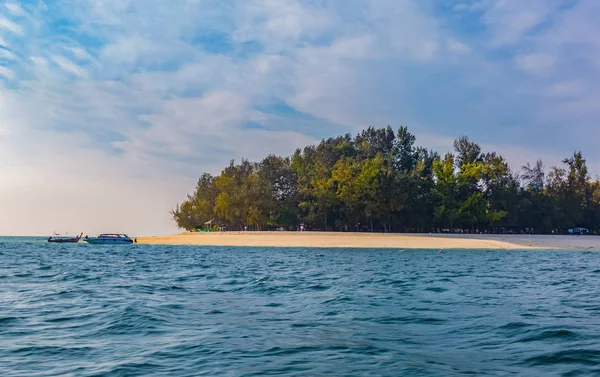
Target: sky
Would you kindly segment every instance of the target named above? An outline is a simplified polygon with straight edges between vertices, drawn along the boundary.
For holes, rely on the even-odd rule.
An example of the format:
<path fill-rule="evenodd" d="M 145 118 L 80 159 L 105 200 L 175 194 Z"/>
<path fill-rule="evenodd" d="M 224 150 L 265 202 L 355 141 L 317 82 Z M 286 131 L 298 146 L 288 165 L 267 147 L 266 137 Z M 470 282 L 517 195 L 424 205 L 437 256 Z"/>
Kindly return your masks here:
<path fill-rule="evenodd" d="M 338 134 L 355 133 L 368 126 L 405 125 L 417 136 L 417 144 L 446 153 L 457 136 L 467 135 L 488 151 L 499 151 L 517 171 L 522 164 L 542 158 L 549 167 L 580 149 L 593 175 L 600 174 L 600 37 L 600 0 L 201 0 L 0 0 L 0 235 L 33 235 L 122 232 L 138 236 L 178 232 L 169 212 L 192 191 L 201 172 L 217 173 L 233 159 L 259 159 L 271 153 L 290 155 L 294 149 Z"/>

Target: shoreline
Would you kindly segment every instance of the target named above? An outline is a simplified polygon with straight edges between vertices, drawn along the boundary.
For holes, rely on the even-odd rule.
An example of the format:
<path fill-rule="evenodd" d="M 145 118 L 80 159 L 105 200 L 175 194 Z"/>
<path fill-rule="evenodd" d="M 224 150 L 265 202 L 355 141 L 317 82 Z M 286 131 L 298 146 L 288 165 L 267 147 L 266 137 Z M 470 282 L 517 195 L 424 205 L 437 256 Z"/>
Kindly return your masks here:
<path fill-rule="evenodd" d="M 496 236 L 477 235 L 477 237 L 460 235 L 422 234 L 366 233 L 306 232 L 278 231 L 249 231 L 245 232 L 188 232 L 166 236 L 138 237 L 138 244 L 175 245 L 263 247 L 302 247 L 325 248 L 392 248 L 415 249 L 492 249 L 496 250 L 535 249 L 554 248 L 537 245 L 532 240 L 520 240 L 526 242 L 512 242 L 509 236 L 500 237 Z"/>

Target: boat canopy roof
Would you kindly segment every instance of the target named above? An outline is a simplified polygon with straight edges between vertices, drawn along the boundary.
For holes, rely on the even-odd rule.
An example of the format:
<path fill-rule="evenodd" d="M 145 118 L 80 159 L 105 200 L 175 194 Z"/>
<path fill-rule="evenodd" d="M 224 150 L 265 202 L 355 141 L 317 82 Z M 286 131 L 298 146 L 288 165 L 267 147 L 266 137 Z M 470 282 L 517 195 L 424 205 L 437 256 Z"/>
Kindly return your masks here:
<path fill-rule="evenodd" d="M 122 238 L 129 237 L 125 234 L 116 234 L 112 233 L 114 234 L 100 234 L 99 237 L 106 238 Z"/>

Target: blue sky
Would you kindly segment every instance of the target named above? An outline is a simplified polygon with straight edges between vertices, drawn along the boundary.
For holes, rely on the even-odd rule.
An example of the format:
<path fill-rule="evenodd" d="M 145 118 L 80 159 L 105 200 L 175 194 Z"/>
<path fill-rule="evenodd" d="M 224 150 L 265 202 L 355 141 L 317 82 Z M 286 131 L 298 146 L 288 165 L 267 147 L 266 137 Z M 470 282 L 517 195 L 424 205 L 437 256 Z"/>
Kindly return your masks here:
<path fill-rule="evenodd" d="M 202 171 L 216 172 L 232 158 L 259 158 L 269 153 L 290 154 L 295 148 L 325 137 L 359 130 L 367 126 L 407 125 L 421 145 L 445 152 L 451 148 L 452 139 L 465 133 L 488 150 L 500 151 L 515 166 L 542 158 L 549 167 L 576 150 L 582 149 L 593 173 L 600 173 L 600 151 L 595 147 L 600 133 L 600 38 L 600 2 L 592 0 L 375 0 L 249 0 L 245 1 L 209 0 L 119 0 L 11 1 L 0 1 L 0 206 L 13 214 L 0 222 L 0 234 L 44 234 L 54 231 L 125 231 L 133 233 L 167 233 L 175 230 L 167 211 L 191 189 Z"/>

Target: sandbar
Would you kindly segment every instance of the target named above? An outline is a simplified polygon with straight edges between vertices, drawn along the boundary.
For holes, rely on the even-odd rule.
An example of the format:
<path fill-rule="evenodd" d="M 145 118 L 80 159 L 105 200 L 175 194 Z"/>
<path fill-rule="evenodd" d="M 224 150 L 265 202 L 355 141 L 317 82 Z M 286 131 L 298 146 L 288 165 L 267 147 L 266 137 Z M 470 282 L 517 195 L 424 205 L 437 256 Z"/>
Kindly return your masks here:
<path fill-rule="evenodd" d="M 423 235 L 411 234 L 356 233 L 272 231 L 274 232 L 213 232 L 209 233 L 197 232 L 188 232 L 174 235 L 145 237 L 138 238 L 139 244 L 186 245 L 221 246 L 268 247 L 299 247 L 322 248 L 389 248 L 412 249 L 522 249 L 550 248 L 526 242 L 510 242 L 510 238 L 503 239 L 496 237 L 463 237 L 455 235 L 449 236 L 430 234 Z"/>

